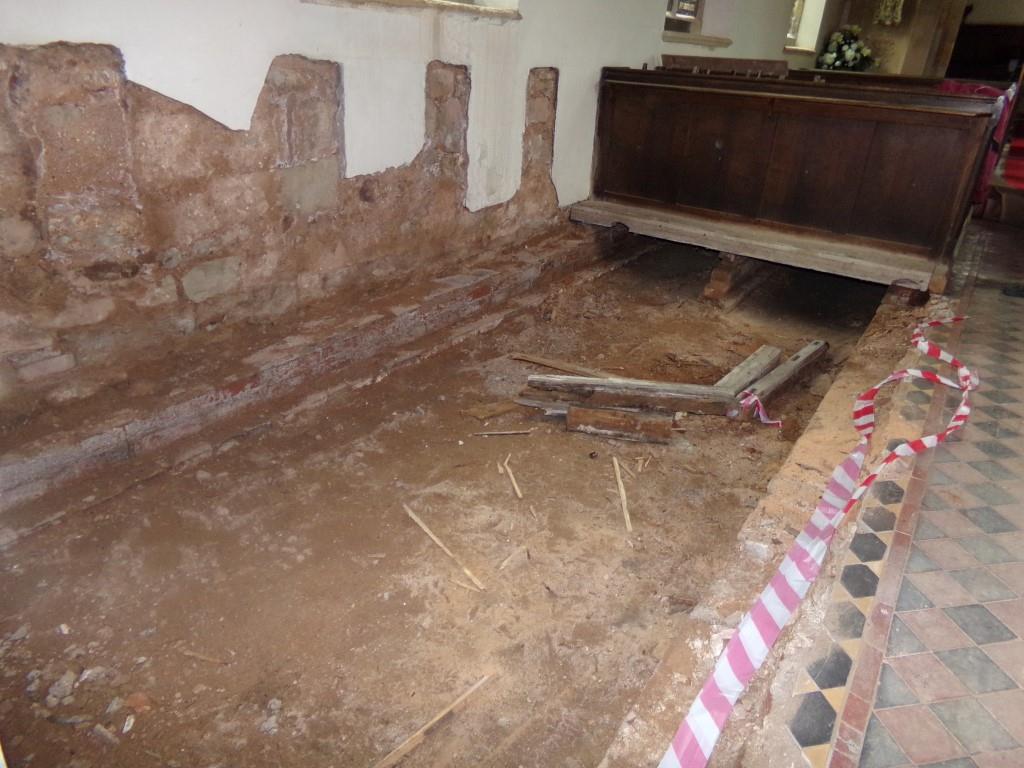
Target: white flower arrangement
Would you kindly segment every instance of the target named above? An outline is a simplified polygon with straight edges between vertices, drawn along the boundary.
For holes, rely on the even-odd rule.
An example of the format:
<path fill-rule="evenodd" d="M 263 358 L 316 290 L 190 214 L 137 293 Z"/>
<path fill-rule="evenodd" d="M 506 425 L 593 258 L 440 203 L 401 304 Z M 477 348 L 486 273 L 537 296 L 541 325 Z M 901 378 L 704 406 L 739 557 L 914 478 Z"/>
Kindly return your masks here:
<path fill-rule="evenodd" d="M 818 66 L 823 69 L 838 70 L 864 71 L 875 65 L 871 49 L 860 38 L 862 30 L 858 25 L 848 25 L 842 27 L 828 38 L 826 48 L 818 58 Z"/>

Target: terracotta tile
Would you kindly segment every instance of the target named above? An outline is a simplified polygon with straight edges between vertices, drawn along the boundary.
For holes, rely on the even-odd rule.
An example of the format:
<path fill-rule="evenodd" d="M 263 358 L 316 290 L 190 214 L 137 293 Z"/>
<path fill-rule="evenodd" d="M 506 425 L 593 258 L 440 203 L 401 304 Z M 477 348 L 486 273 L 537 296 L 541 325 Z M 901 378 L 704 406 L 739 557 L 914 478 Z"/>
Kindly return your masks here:
<path fill-rule="evenodd" d="M 834 752 L 828 765 L 831 768 L 857 768 L 857 762 L 852 758 L 838 752 Z"/>
<path fill-rule="evenodd" d="M 913 762 L 920 764 L 933 763 L 951 759 L 965 755 L 962 748 L 948 732 L 934 714 L 926 706 L 913 706 L 881 711 L 876 714 L 900 747 Z"/>
<path fill-rule="evenodd" d="M 1019 685 L 1024 685 L 1024 641 L 1019 640 L 1010 642 L 987 645 L 984 650 L 992 660 Z"/>
<path fill-rule="evenodd" d="M 1024 638 L 1024 598 L 1006 601 L 989 603 L 985 606 L 1011 630 L 1019 636 Z"/>
<path fill-rule="evenodd" d="M 977 561 L 953 539 L 939 539 L 928 541 L 922 541 L 918 545 L 928 558 L 944 569 L 949 570 L 967 569 L 977 566 Z"/>
<path fill-rule="evenodd" d="M 969 691 L 949 669 L 931 653 L 890 659 L 888 663 L 895 670 L 905 683 L 923 703 L 928 703 L 968 695 Z"/>
<path fill-rule="evenodd" d="M 894 610 L 888 605 L 876 603 L 873 607 L 862 636 L 863 641 L 880 650 L 885 649 Z"/>
<path fill-rule="evenodd" d="M 983 695 L 979 699 L 986 708 L 1018 742 L 1024 743 L 1024 690 L 1010 690 Z"/>
<path fill-rule="evenodd" d="M 883 659 L 882 651 L 865 644 L 862 648 L 858 663 L 853 673 L 852 681 L 850 685 L 850 693 L 868 701 L 873 701 Z"/>
<path fill-rule="evenodd" d="M 901 614 L 902 619 L 929 650 L 934 651 L 948 650 L 970 646 L 973 641 L 940 609 L 930 609 L 922 611 L 918 611 Z"/>
<path fill-rule="evenodd" d="M 1014 563 L 1010 564 L 1003 564 L 991 566 L 990 569 L 995 575 L 1020 595 L 1024 595 L 1024 563 Z"/>
<path fill-rule="evenodd" d="M 917 574 L 907 577 L 921 593 L 925 595 L 935 607 L 948 607 L 976 603 L 975 598 L 955 580 L 947 574 L 940 571 Z"/>
<path fill-rule="evenodd" d="M 862 732 L 866 729 L 871 712 L 871 704 L 858 696 L 848 694 L 845 707 L 842 714 L 842 723 L 852 728 Z"/>

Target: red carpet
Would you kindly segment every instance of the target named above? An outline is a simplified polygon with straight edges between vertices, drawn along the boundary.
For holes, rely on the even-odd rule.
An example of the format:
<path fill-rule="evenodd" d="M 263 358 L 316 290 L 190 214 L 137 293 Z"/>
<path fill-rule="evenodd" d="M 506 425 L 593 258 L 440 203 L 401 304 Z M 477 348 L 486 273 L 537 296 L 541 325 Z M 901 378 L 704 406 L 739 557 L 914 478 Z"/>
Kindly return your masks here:
<path fill-rule="evenodd" d="M 1013 140 L 1010 144 L 1003 166 L 1003 177 L 1006 183 L 1019 189 L 1024 190 L 1024 138 L 1019 138 Z"/>

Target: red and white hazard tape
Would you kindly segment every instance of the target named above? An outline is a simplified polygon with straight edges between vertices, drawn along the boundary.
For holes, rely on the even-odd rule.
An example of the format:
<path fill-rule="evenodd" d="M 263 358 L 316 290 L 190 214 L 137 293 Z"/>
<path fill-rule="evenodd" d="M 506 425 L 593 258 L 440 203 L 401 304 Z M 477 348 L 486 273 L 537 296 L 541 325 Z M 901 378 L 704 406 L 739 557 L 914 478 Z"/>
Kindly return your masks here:
<path fill-rule="evenodd" d="M 956 370 L 957 382 L 928 371 L 909 369 L 898 371 L 862 394 L 855 403 L 852 421 L 861 438 L 853 452 L 836 468 L 809 522 L 797 538 L 773 578 L 744 617 L 721 655 L 660 763 L 658 768 L 705 768 L 724 727 L 737 702 L 818 576 L 832 540 L 840 524 L 877 479 L 883 468 L 905 457 L 922 453 L 939 445 L 966 423 L 971 413 L 969 395 L 979 384 L 977 377 L 957 359 L 925 338 L 926 328 L 960 322 L 966 318 L 956 317 L 948 320 L 927 322 L 916 328 L 910 341 L 922 354 L 949 364 Z M 922 379 L 958 390 L 962 393 L 960 404 L 944 431 L 901 444 L 886 455 L 864 480 L 858 484 L 875 426 L 875 399 L 882 387 L 909 378 Z"/>

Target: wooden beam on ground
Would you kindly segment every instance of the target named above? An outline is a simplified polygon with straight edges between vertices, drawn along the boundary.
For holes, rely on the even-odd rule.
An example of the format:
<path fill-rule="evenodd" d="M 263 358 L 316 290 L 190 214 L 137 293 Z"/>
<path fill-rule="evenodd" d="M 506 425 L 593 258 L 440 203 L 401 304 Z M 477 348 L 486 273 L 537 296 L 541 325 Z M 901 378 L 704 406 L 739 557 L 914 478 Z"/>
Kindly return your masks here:
<path fill-rule="evenodd" d="M 566 429 L 570 431 L 610 438 L 638 442 L 665 444 L 671 442 L 673 435 L 673 419 L 667 416 L 655 417 L 629 412 L 614 410 L 592 409 L 573 406 L 568 408 L 566 419 Z"/>
<path fill-rule="evenodd" d="M 439 712 L 427 723 L 409 737 L 400 745 L 381 760 L 374 764 L 373 768 L 392 768 L 397 765 L 413 750 L 422 743 L 427 734 L 443 720 L 460 709 L 470 697 L 492 678 L 490 674 L 483 677 L 469 689 L 450 704 Z"/>
<path fill-rule="evenodd" d="M 828 344 L 824 341 L 817 340 L 810 343 L 765 376 L 747 388 L 749 392 L 756 395 L 763 402 L 767 402 L 784 387 L 790 384 L 815 363 L 824 357 L 828 350 Z"/>
<path fill-rule="evenodd" d="M 729 253 L 721 253 L 718 261 L 703 291 L 703 298 L 710 301 L 723 308 L 733 309 L 767 275 L 768 267 L 766 262 Z"/>
<path fill-rule="evenodd" d="M 736 416 L 740 410 L 735 394 L 726 389 L 713 386 L 682 384 L 622 378 L 600 378 L 548 375 L 533 375 L 528 378 L 528 386 L 540 390 L 566 392 L 575 395 L 579 404 L 588 407 L 596 406 L 610 408 L 640 408 L 670 413 L 683 412 Z"/>
<path fill-rule="evenodd" d="M 774 346 L 763 345 L 757 350 L 717 382 L 715 386 L 728 390 L 738 396 L 742 392 L 749 386 L 763 377 L 779 365 L 783 356 L 782 350 Z"/>

